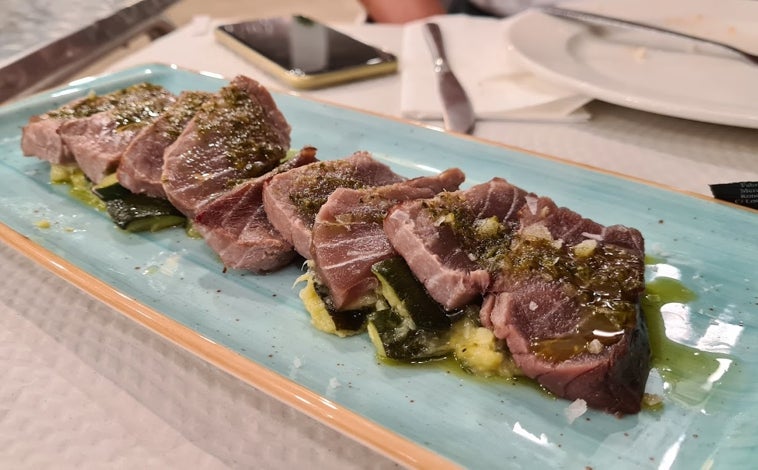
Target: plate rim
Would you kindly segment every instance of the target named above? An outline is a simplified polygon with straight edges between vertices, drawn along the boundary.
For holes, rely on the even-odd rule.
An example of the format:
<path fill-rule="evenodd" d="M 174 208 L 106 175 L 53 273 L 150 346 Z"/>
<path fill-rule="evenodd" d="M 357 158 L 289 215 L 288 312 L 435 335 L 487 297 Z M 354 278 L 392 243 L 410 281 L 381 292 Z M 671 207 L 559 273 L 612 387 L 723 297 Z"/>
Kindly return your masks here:
<path fill-rule="evenodd" d="M 602 84 L 602 80 L 598 81 L 589 80 L 565 70 L 546 64 L 527 51 L 528 47 L 519 39 L 518 32 L 529 22 L 549 20 L 558 24 L 560 20 L 537 10 L 530 10 L 514 17 L 506 32 L 506 41 L 511 51 L 517 56 L 521 63 L 535 74 L 596 99 L 621 106 L 652 113 L 700 122 L 754 129 L 758 129 L 758 114 L 732 113 L 684 105 L 675 101 L 668 101 L 649 96 L 624 94 Z M 550 35 L 541 35 L 535 40 L 541 47 L 562 48 L 563 43 L 559 41 L 553 44 L 545 40 Z M 575 31 L 568 35 L 572 38 L 583 29 L 579 25 L 566 25 L 567 28 L 574 27 Z M 581 11 L 584 2 L 571 2 L 571 7 Z M 537 31 L 536 28 L 524 28 L 528 31 Z"/>

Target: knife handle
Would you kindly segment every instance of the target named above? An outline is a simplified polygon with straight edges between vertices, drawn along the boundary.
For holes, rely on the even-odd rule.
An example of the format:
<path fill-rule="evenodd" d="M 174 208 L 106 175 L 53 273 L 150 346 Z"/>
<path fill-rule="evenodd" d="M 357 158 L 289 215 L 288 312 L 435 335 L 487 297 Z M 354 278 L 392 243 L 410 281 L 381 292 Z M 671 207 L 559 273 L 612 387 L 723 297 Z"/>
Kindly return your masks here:
<path fill-rule="evenodd" d="M 439 73 L 444 72 L 449 70 L 441 31 L 438 24 L 429 22 L 424 25 L 424 35 L 431 52 L 435 67 L 435 71 Z"/>

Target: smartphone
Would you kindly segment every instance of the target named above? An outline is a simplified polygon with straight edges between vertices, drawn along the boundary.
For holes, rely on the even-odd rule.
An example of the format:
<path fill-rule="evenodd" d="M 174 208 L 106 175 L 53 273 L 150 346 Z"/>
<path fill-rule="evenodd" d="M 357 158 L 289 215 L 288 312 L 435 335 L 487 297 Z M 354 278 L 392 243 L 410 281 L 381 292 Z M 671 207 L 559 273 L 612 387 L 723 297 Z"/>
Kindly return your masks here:
<path fill-rule="evenodd" d="M 397 58 L 392 54 L 367 44 L 306 17 L 295 15 L 293 16 L 254 20 L 218 26 L 215 30 L 215 36 L 218 42 L 224 45 L 290 86 L 302 89 L 318 88 L 354 80 L 393 73 L 397 70 Z"/>

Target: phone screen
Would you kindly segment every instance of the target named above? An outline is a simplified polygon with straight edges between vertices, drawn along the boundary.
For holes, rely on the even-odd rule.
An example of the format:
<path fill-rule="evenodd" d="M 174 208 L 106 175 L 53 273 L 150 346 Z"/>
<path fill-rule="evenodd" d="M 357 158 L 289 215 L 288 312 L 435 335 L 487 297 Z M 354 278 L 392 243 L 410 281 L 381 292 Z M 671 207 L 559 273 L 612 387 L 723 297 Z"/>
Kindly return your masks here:
<path fill-rule="evenodd" d="M 349 36 L 302 16 L 293 16 L 244 22 L 220 26 L 219 29 L 291 73 L 298 75 L 309 75 L 336 72 L 350 68 L 395 61 L 395 57 L 391 54 L 361 42 Z"/>

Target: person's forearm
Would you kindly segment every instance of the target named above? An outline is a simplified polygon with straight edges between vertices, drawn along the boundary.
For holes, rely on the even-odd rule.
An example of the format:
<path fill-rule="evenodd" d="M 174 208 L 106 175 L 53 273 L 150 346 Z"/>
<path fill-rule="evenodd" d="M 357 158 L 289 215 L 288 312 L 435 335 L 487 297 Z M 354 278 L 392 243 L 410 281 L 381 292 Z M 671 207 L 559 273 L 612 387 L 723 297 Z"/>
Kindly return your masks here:
<path fill-rule="evenodd" d="M 361 0 L 366 10 L 369 17 L 376 22 L 391 23 L 402 23 L 434 15 L 447 13 L 439 0 Z"/>

